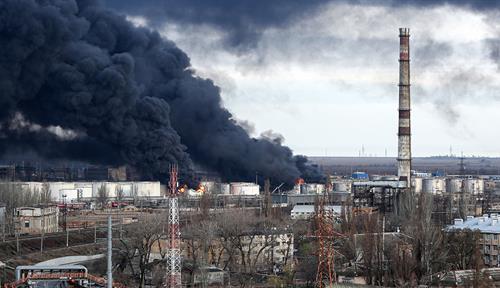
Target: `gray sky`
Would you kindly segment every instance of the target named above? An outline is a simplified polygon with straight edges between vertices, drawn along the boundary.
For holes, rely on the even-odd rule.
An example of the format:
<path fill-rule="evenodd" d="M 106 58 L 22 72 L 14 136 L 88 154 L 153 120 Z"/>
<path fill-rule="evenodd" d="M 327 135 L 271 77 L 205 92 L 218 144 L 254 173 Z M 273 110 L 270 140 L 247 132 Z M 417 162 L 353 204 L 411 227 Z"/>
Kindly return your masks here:
<path fill-rule="evenodd" d="M 192 65 L 199 77 L 210 78 L 221 88 L 225 106 L 257 136 L 269 129 L 284 136 L 285 143 L 297 153 L 313 156 L 355 156 L 364 144 L 366 155 L 395 156 L 397 151 L 398 61 L 398 27 L 409 27 L 411 31 L 412 131 L 413 156 L 448 155 L 452 145 L 453 154 L 500 156 L 500 130 L 495 127 L 500 121 L 500 39 L 500 21 L 498 10 L 479 10 L 445 4 L 420 7 L 410 6 L 397 7 L 393 5 L 378 6 L 331 3 L 318 10 L 310 11 L 286 25 L 263 28 L 253 47 L 246 49 L 236 49 L 225 44 L 227 31 L 217 26 L 201 23 L 179 23 L 167 21 L 159 26 L 161 34 L 172 40 L 191 57 Z M 129 19 L 137 25 L 149 26 L 147 16 L 129 15 Z"/>

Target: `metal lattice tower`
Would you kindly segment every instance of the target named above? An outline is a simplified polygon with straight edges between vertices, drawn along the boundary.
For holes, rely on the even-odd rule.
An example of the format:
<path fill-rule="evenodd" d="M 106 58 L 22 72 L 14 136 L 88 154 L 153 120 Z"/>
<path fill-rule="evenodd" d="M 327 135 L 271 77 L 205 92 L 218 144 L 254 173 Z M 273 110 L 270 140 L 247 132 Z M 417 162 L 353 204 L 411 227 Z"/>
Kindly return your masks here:
<path fill-rule="evenodd" d="M 170 170 L 170 180 L 169 184 L 170 188 L 169 201 L 168 220 L 169 232 L 168 236 L 167 267 L 167 273 L 164 287 L 172 288 L 181 287 L 181 265 L 180 242 L 179 214 L 178 203 L 177 176 L 178 172 L 177 165 L 171 165 Z"/>
<path fill-rule="evenodd" d="M 315 286 L 320 288 L 327 287 L 331 287 L 336 282 L 335 263 L 335 253 L 334 242 L 337 237 L 342 237 L 345 236 L 335 231 L 334 228 L 335 219 L 331 210 L 325 210 L 326 198 L 327 194 L 326 193 L 319 199 L 315 214 L 315 223 L 316 229 L 314 237 L 316 238 L 318 244 L 317 249 L 317 254 L 318 260 L 316 277 Z"/>

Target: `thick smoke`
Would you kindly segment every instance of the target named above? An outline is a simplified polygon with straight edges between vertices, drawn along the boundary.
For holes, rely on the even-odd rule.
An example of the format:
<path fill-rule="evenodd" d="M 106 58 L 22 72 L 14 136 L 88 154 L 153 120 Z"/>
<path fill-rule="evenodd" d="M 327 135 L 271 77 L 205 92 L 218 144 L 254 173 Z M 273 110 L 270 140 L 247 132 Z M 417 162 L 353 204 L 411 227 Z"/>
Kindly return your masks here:
<path fill-rule="evenodd" d="M 88 161 L 105 164 L 128 164 L 140 169 L 146 177 L 158 177 L 166 171 L 170 163 L 180 163 L 182 171 L 189 171 L 193 160 L 217 171 L 226 179 L 237 180 L 253 179 L 256 173 L 277 182 L 290 182 L 300 174 L 290 149 L 269 138 L 255 139 L 249 137 L 247 132 L 234 121 L 232 115 L 221 106 L 220 90 L 212 81 L 196 77 L 191 70 L 188 56 L 171 42 L 161 38 L 158 33 L 133 26 L 122 17 L 86 1 L 32 0 L 1 0 L 0 5 L 0 123 L 0 153 L 14 147 L 32 149 L 43 156 Z"/>
<path fill-rule="evenodd" d="M 103 0 L 106 6 L 128 15 L 145 17 L 152 26 L 160 26 L 165 23 L 176 23 L 182 25 L 208 25 L 222 31 L 225 35 L 225 46 L 231 49 L 235 48 L 239 52 L 245 52 L 250 49 L 255 48 L 264 31 L 271 28 L 285 28 L 296 20 L 305 17 L 309 17 L 329 3 L 346 3 L 356 5 L 364 5 L 429 7 L 444 5 L 453 5 L 480 10 L 484 10 L 498 7 L 496 1 L 484 0 L 455 0 L 451 1 L 429 0 L 296 0 L 292 1 L 288 0 L 257 1 L 253 0 L 145 0 L 138 1 L 134 0 Z"/>
<path fill-rule="evenodd" d="M 225 43 L 228 47 L 235 48 L 239 51 L 245 51 L 254 47 L 264 30 L 270 28 L 280 28 L 284 27 L 294 20 L 311 14 L 330 0 L 300 0 L 296 1 L 284 0 L 261 1 L 249 0 L 240 0 L 236 1 L 230 0 L 144 0 L 140 1 L 128 0 L 103 0 L 108 7 L 130 15 L 146 17 L 152 25 L 160 25 L 166 22 L 172 22 L 184 25 L 188 24 L 199 25 L 209 25 L 222 31 L 226 34 Z"/>

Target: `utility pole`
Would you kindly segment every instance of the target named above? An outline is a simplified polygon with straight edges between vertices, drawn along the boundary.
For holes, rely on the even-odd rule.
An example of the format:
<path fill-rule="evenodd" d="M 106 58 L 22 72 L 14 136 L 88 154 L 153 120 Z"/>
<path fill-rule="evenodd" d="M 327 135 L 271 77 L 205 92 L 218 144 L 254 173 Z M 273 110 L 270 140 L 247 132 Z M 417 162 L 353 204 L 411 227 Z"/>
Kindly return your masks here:
<path fill-rule="evenodd" d="M 168 241 L 166 281 L 163 287 L 172 288 L 179 288 L 182 286 L 181 279 L 181 266 L 180 243 L 179 215 L 178 202 L 178 182 L 177 178 L 178 172 L 178 166 L 174 164 L 170 166 L 170 188 L 169 203 L 168 220 L 169 230 Z"/>
<path fill-rule="evenodd" d="M 112 288 L 113 281 L 112 270 L 112 219 L 110 214 L 108 217 L 108 225 L 107 250 L 107 288 Z"/>
<path fill-rule="evenodd" d="M 44 237 L 45 229 L 45 220 L 44 207 L 42 207 L 41 210 L 41 234 L 40 249 L 40 253 L 43 254 Z"/>

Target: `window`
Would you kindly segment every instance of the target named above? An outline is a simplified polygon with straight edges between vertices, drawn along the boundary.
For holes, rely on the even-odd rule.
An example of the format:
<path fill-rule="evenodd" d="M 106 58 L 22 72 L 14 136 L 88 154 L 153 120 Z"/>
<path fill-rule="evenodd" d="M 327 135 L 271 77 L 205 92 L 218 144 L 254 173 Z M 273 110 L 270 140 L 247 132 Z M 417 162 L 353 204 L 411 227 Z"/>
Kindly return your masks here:
<path fill-rule="evenodd" d="M 498 234 L 494 234 L 494 240 L 498 240 Z"/>
<path fill-rule="evenodd" d="M 30 226 L 30 222 L 29 221 L 25 221 L 24 226 L 25 228 L 29 228 Z"/>

